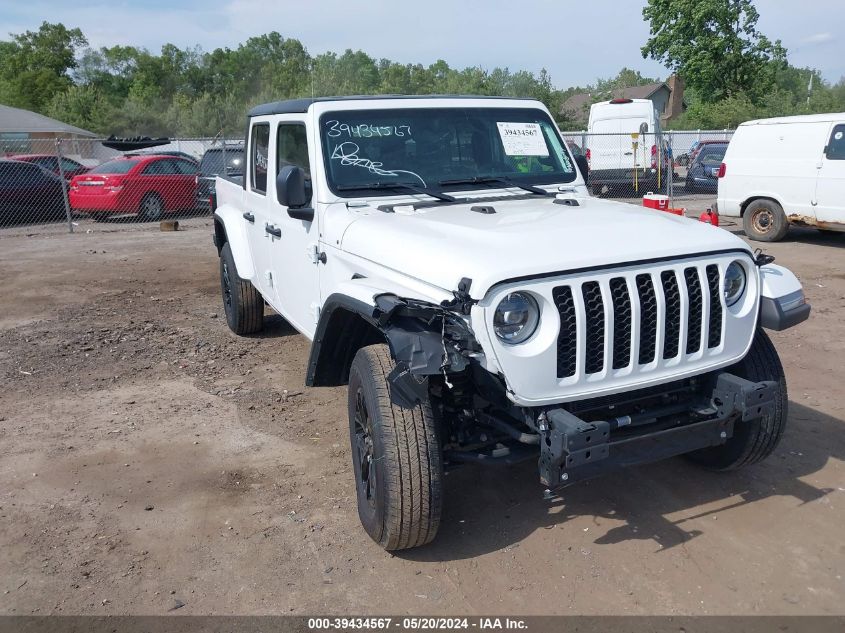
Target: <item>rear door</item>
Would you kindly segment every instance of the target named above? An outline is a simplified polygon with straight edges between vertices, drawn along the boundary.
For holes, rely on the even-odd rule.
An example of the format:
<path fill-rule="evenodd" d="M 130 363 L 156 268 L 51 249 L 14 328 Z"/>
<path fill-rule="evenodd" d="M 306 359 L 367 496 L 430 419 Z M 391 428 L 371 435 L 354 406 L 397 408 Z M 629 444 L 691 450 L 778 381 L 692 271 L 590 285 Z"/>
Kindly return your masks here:
<path fill-rule="evenodd" d="M 3 161 L 0 165 L 0 205 L 5 213 L 13 214 L 26 208 L 28 203 L 32 199 L 31 183 L 33 171 L 38 171 L 35 166 L 19 161 Z M 11 219 L 15 219 L 13 215 Z"/>
<path fill-rule="evenodd" d="M 174 189 L 175 193 L 174 208 L 181 210 L 188 210 L 196 207 L 196 187 L 197 165 L 191 161 L 179 158 L 175 158 L 171 161 L 175 169 L 177 176 L 174 180 Z"/>
<path fill-rule="evenodd" d="M 820 226 L 824 223 L 845 225 L 845 121 L 831 125 L 827 143 L 818 166 L 815 200 L 816 218 Z"/>
<path fill-rule="evenodd" d="M 141 194 L 142 198 L 152 194 L 158 195 L 161 199 L 163 204 L 163 210 L 168 211 L 175 209 L 176 192 L 175 181 L 176 169 L 171 159 L 155 159 L 147 163 L 142 169 L 139 179 L 143 190 Z"/>
<path fill-rule="evenodd" d="M 244 207 L 242 213 L 245 230 L 250 246 L 256 278 L 253 282 L 268 302 L 279 312 L 275 289 L 276 281 L 274 272 L 272 255 L 275 250 L 276 230 L 272 222 L 269 198 L 269 162 L 271 154 L 271 124 L 267 117 L 256 117 L 251 120 L 248 145 L 249 169 L 245 176 Z"/>
<path fill-rule="evenodd" d="M 590 130 L 589 142 L 591 171 L 612 170 L 623 169 L 623 154 L 633 155 L 629 140 L 626 147 L 623 146 L 623 140 L 621 135 L 620 120 L 616 118 L 594 120 Z"/>
<path fill-rule="evenodd" d="M 619 119 L 619 126 L 620 138 L 623 149 L 620 168 L 626 169 L 633 168 L 643 169 L 651 166 L 650 153 L 654 137 L 654 129 L 650 127 L 648 121 L 641 117 L 626 117 Z M 637 144 L 636 151 L 633 146 L 635 142 Z M 647 131 L 641 134 L 641 129 Z M 637 135 L 636 141 L 633 135 Z"/>

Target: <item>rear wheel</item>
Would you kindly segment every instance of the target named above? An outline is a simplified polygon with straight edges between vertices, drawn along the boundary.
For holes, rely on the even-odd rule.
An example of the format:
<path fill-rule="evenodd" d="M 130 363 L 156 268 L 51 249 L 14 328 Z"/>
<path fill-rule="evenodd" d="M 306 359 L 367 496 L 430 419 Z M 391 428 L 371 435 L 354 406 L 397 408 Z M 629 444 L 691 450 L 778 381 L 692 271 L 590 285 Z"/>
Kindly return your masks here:
<path fill-rule="evenodd" d="M 787 419 L 788 407 L 787 389 L 783 369 L 776 350 L 767 335 L 762 329 L 758 329 L 750 351 L 742 361 L 728 370 L 733 373 L 754 382 L 767 380 L 778 382 L 778 387 L 773 414 L 744 422 L 740 421 L 735 424 L 733 437 L 722 445 L 703 449 L 687 454 L 691 460 L 707 468 L 715 470 L 732 470 L 758 462 L 771 454 L 779 442 L 784 431 Z"/>
<path fill-rule="evenodd" d="M 433 539 L 439 527 L 442 502 L 442 458 L 435 420 L 428 400 L 409 410 L 395 405 L 390 400 L 387 378 L 394 366 L 387 344 L 378 344 L 359 349 L 352 363 L 348 386 L 348 414 L 359 518 L 367 534 L 387 551 L 422 546 Z"/>
<path fill-rule="evenodd" d="M 160 219 L 164 211 L 164 206 L 163 201 L 160 195 L 154 192 L 145 194 L 142 200 L 139 209 L 139 214 L 142 220 L 149 221 L 155 221 Z"/>
<path fill-rule="evenodd" d="M 746 208 L 743 215 L 743 228 L 746 235 L 753 240 L 769 242 L 779 241 L 787 234 L 789 223 L 781 206 L 773 200 L 767 199 L 758 199 L 750 203 Z"/>
<path fill-rule="evenodd" d="M 227 323 L 230 329 L 238 335 L 252 334 L 261 330 L 263 326 L 264 310 L 264 302 L 262 297 L 250 281 L 242 279 L 238 274 L 228 241 L 221 249 L 220 258 L 220 269 L 221 289 Z"/>

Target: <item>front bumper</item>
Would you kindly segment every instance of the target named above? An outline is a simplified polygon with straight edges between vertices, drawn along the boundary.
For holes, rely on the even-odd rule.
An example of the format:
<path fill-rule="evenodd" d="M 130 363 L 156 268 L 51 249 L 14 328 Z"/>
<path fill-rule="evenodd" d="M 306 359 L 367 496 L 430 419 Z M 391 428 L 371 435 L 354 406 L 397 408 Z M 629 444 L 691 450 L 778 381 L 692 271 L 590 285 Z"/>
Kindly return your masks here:
<path fill-rule="evenodd" d="M 733 435 L 735 426 L 770 414 L 774 411 L 779 385 L 771 380 L 755 383 L 726 372 L 714 374 L 702 390 L 690 399 L 638 413 L 605 420 L 586 421 L 564 408 L 549 409 L 541 425 L 539 470 L 542 483 L 551 488 L 590 478 L 618 468 L 657 461 L 700 449 L 725 444 Z"/>

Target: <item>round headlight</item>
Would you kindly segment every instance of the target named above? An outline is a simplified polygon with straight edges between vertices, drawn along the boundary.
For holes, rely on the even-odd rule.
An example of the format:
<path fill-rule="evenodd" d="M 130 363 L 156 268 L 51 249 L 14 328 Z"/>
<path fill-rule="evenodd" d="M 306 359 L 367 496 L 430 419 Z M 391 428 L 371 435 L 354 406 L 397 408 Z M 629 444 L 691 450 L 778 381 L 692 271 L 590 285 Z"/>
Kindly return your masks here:
<path fill-rule="evenodd" d="M 509 344 L 517 344 L 525 341 L 536 331 L 539 321 L 539 308 L 535 299 L 529 293 L 515 292 L 507 295 L 498 305 L 495 311 L 493 327 L 498 338 L 502 341 Z"/>
<path fill-rule="evenodd" d="M 737 303 L 744 293 L 746 285 L 746 275 L 744 267 L 738 261 L 734 261 L 726 269 L 724 281 L 724 293 L 726 304 L 731 306 Z"/>

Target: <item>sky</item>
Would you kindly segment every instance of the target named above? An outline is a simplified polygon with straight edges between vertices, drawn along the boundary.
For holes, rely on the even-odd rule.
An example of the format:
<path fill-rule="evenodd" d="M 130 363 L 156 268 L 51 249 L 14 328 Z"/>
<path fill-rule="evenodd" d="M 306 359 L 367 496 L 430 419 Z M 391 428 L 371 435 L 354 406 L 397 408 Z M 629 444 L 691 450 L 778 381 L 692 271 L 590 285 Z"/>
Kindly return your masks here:
<path fill-rule="evenodd" d="M 623 65 L 665 80 L 669 72 L 658 63 L 641 58 L 640 48 L 648 38 L 648 24 L 641 19 L 645 0 L 474 0 L 425 0 L 419 3 L 396 0 L 169 0 L 0 0 L 0 39 L 38 27 L 44 20 L 81 28 L 91 46 L 136 45 L 157 52 L 163 43 L 172 43 L 182 48 L 198 45 L 208 51 L 221 47 L 233 48 L 250 37 L 275 30 L 287 37 L 299 39 L 311 54 L 357 48 L 378 59 L 429 64 L 441 57 L 453 67 L 479 66 L 489 69 L 497 67 L 536 72 L 545 67 L 557 88 L 588 84 L 615 75 Z M 772 39 L 782 39 L 793 65 L 818 68 L 826 80 L 836 82 L 845 74 L 845 0 L 757 0 L 756 5 L 761 16 L 757 27 Z"/>

